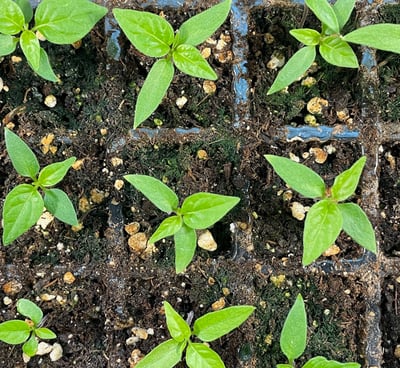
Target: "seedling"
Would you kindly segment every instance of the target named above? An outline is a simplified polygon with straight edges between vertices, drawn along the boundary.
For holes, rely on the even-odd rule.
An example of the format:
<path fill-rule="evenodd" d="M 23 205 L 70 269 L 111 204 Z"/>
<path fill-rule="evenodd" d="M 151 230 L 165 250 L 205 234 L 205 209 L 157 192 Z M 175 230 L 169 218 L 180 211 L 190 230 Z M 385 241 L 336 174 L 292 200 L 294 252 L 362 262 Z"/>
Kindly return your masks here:
<path fill-rule="evenodd" d="M 307 341 L 307 317 L 304 302 L 302 296 L 299 294 L 296 299 L 286 318 L 280 337 L 280 346 L 282 351 L 288 360 L 288 364 L 278 364 L 276 368 L 292 368 L 296 366 L 294 361 L 304 353 Z M 313 357 L 303 365 L 302 368 L 358 368 L 362 365 L 353 362 L 345 363 L 340 363 L 336 361 L 327 359 L 321 356 Z"/>
<path fill-rule="evenodd" d="M 205 343 L 211 342 L 227 334 L 241 325 L 253 312 L 256 307 L 250 306 L 235 306 L 226 308 L 219 311 L 211 312 L 199 318 L 194 323 L 192 330 L 188 323 L 177 313 L 169 303 L 165 301 L 164 305 L 167 327 L 172 338 L 162 343 L 155 348 L 148 354 L 137 364 L 136 368 L 147 368 L 159 366 L 161 361 L 164 368 L 171 368 L 180 362 L 185 351 L 185 360 L 189 368 L 209 367 L 218 368 L 224 368 L 225 366 L 220 356 Z M 196 337 L 204 343 L 192 342 L 193 337 Z"/>
<path fill-rule="evenodd" d="M 174 64 L 181 72 L 194 77 L 212 80 L 217 80 L 217 75 L 195 46 L 203 42 L 209 37 L 223 24 L 229 13 L 232 0 L 226 0 L 221 3 L 185 21 L 174 35 L 174 31 L 170 23 L 160 16 L 147 12 L 123 9 L 114 9 L 113 13 L 122 30 L 130 41 L 139 51 L 148 56 L 159 58 L 153 65 L 138 95 L 135 108 L 134 127 L 135 129 L 154 112 L 163 99 L 174 76 Z"/>
<path fill-rule="evenodd" d="M 31 23 L 33 16 L 33 10 L 29 0 L 0 0 L 0 56 L 12 54 L 15 50 L 18 42 L 30 66 L 35 72 L 43 78 L 55 82 L 59 80 L 54 73 L 49 61 L 47 54 L 41 46 L 39 41 L 44 37 L 49 41 L 55 44 L 71 44 L 83 38 L 93 27 L 107 12 L 106 8 L 98 5 L 87 0 L 63 0 L 60 4 L 60 0 L 42 0 L 36 9 L 34 16 L 34 26 L 29 29 L 29 23 Z"/>
<path fill-rule="evenodd" d="M 61 162 L 54 163 L 47 166 L 40 170 L 39 164 L 35 155 L 25 142 L 9 129 L 5 128 L 5 141 L 8 154 L 15 169 L 20 175 L 31 179 L 32 183 L 28 184 L 26 183 L 17 185 L 6 197 L 3 208 L 3 232 L 2 239 L 4 245 L 8 245 L 37 222 L 45 208 L 58 219 L 70 225 L 78 225 L 76 214 L 73 205 L 65 192 L 59 189 L 51 188 L 62 180 L 71 166 L 75 161 L 76 157 L 71 157 Z M 39 189 L 43 191 L 44 197 L 40 194 Z"/>
<path fill-rule="evenodd" d="M 312 170 L 303 165 L 286 158 L 272 155 L 265 155 L 265 157 L 280 177 L 292 188 L 307 198 L 318 199 L 308 212 L 305 221 L 303 239 L 303 265 L 308 265 L 315 260 L 335 242 L 342 229 L 355 241 L 360 245 L 371 252 L 376 253 L 376 244 L 374 230 L 364 211 L 356 203 L 339 203 L 352 196 L 357 186 L 366 161 L 366 157 L 362 157 L 352 165 L 353 166 L 336 177 L 331 188 L 326 186 L 322 178 Z"/>
<path fill-rule="evenodd" d="M 12 320 L 0 323 L 0 341 L 13 345 L 23 344 L 22 349 L 27 356 L 32 357 L 35 355 L 38 349 L 38 338 L 43 339 L 54 339 L 57 337 L 55 333 L 49 329 L 44 327 L 41 327 L 43 323 L 43 312 L 36 304 L 26 299 L 19 299 L 17 302 L 17 311 L 22 315 L 26 317 L 25 321 L 19 320 Z"/>
<path fill-rule="evenodd" d="M 349 68 L 359 68 L 357 57 L 349 43 L 353 43 L 370 47 L 377 49 L 396 53 L 400 53 L 400 25 L 396 24 L 385 23 L 365 26 L 355 30 L 345 35 L 341 34 L 343 28 L 347 23 L 354 8 L 356 0 L 338 0 L 332 5 L 326 0 L 305 0 L 305 3 L 308 7 L 322 23 L 322 28 L 321 32 L 307 28 L 291 30 L 290 34 L 303 44 L 305 45 L 293 55 L 278 74 L 267 94 L 269 95 L 278 92 L 300 78 L 310 67 L 315 60 L 317 47 L 322 58 L 332 65 Z"/>
<path fill-rule="evenodd" d="M 240 199 L 236 197 L 201 192 L 188 196 L 183 202 L 182 206 L 178 208 L 179 200 L 176 194 L 167 186 L 159 180 L 149 176 L 143 175 L 127 175 L 123 177 L 139 191 L 158 208 L 162 211 L 170 214 L 173 212 L 176 214 L 163 220 L 159 226 L 149 239 L 149 243 L 153 243 L 169 236 L 174 236 L 175 248 L 175 265 L 177 273 L 183 272 L 192 259 L 195 251 L 197 238 L 196 229 L 205 229 L 213 225 L 223 217 L 238 203 Z"/>

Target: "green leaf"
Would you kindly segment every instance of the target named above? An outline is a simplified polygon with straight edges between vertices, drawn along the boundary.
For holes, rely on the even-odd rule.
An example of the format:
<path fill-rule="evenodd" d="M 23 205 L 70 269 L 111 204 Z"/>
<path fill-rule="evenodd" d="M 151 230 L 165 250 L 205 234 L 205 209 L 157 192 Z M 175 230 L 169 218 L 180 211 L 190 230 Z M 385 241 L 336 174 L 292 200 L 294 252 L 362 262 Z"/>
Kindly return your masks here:
<path fill-rule="evenodd" d="M 338 206 L 343 218 L 343 229 L 353 240 L 366 249 L 376 254 L 376 244 L 375 233 L 371 224 L 367 216 L 363 210 L 357 204 L 353 203 L 347 203 L 343 204 L 339 204 Z"/>
<path fill-rule="evenodd" d="M 342 216 L 337 204 L 328 199 L 315 203 L 310 209 L 306 217 L 303 238 L 303 258 L 302 262 L 304 266 L 311 264 L 315 260 L 334 243 L 342 228 L 343 220 Z"/>
<path fill-rule="evenodd" d="M 113 9 L 113 13 L 119 25 L 131 43 L 141 52 L 146 55 L 153 57 L 160 57 L 164 56 L 169 52 L 174 39 L 174 31 L 170 23 L 160 16 L 152 13 L 141 11 L 122 9 Z"/>
<path fill-rule="evenodd" d="M 304 364 L 302 368 L 360 368 L 361 366 L 360 364 L 351 362 L 347 363 L 342 363 L 332 360 L 328 360 L 324 357 L 320 356 L 318 356 L 311 359 L 306 363 Z"/>
<path fill-rule="evenodd" d="M 150 243 L 154 243 L 160 240 L 173 235 L 179 231 L 182 226 L 182 217 L 180 216 L 171 216 L 162 221 L 162 222 L 156 230 L 152 235 L 148 242 Z"/>
<path fill-rule="evenodd" d="M 183 350 L 186 346 L 186 342 L 178 342 L 172 339 L 170 339 L 162 343 L 155 348 L 141 360 L 139 362 L 134 368 L 160 368 L 160 362 L 162 362 L 162 368 L 173 368 L 181 359 Z"/>
<path fill-rule="evenodd" d="M 38 185 L 46 187 L 52 186 L 60 182 L 65 176 L 67 172 L 76 160 L 76 157 L 71 157 L 63 161 L 51 164 L 45 167 L 40 171 L 38 179 Z"/>
<path fill-rule="evenodd" d="M 19 299 L 17 302 L 17 311 L 22 315 L 29 318 L 30 319 L 37 325 L 39 324 L 43 317 L 43 313 L 41 309 L 34 303 L 31 301 L 27 299 Z"/>
<path fill-rule="evenodd" d="M 1 8 L 0 17 L 0 33 L 8 35 L 13 35 L 18 33 L 22 31 L 24 27 L 25 21 L 24 15 L 21 9 L 14 1 L 10 0 L 0 0 L 0 10 Z"/>
<path fill-rule="evenodd" d="M 163 303 L 165 311 L 167 326 L 171 336 L 175 341 L 180 342 L 186 341 L 190 338 L 191 334 L 191 329 L 185 321 L 173 308 L 166 300 Z"/>
<path fill-rule="evenodd" d="M 307 333 L 307 319 L 304 302 L 302 297 L 299 293 L 294 304 L 290 310 L 287 316 L 283 326 L 280 338 L 280 346 L 282 351 L 290 362 L 293 362 L 294 360 L 302 355 L 306 347 Z"/>
<path fill-rule="evenodd" d="M 36 329 L 35 328 L 35 333 L 39 338 L 44 339 L 53 339 L 57 338 L 57 336 L 54 332 L 47 328 L 41 327 Z"/>
<path fill-rule="evenodd" d="M 38 161 L 35 155 L 25 142 L 17 135 L 11 131 L 7 128 L 5 128 L 5 141 L 8 154 L 10 158 L 15 169 L 20 175 L 32 178 L 34 180 L 36 176 L 40 169 Z"/>
<path fill-rule="evenodd" d="M 227 334 L 241 325 L 245 321 L 246 321 L 256 308 L 252 306 L 243 305 L 241 306 L 233 306 L 217 311 L 208 313 L 195 321 L 193 328 L 193 334 L 197 336 L 201 340 L 205 342 L 213 341 Z"/>
<path fill-rule="evenodd" d="M 336 1 L 332 6 L 337 18 L 339 26 L 339 29 L 342 30 L 342 29 L 348 21 L 355 6 L 355 4 L 356 0 L 336 0 Z"/>
<path fill-rule="evenodd" d="M 31 334 L 31 335 L 27 342 L 24 343 L 22 347 L 22 350 L 27 356 L 32 357 L 35 355 L 38 349 L 38 342 L 36 338 L 35 334 Z"/>
<path fill-rule="evenodd" d="M 327 0 L 305 0 L 306 4 L 319 20 L 335 33 L 339 33 L 340 31 L 339 27 L 339 23 L 334 10 Z"/>
<path fill-rule="evenodd" d="M 8 55 L 14 52 L 18 43 L 19 39 L 15 37 L 10 35 L 6 35 L 0 34 L 0 56 L 3 56 Z"/>
<path fill-rule="evenodd" d="M 83 38 L 107 12 L 107 8 L 98 5 L 88 0 L 64 0 L 61 2 L 58 0 L 43 0 L 38 6 L 35 13 L 35 26 L 33 30 L 38 30 L 51 42 L 57 44 L 71 44 Z"/>
<path fill-rule="evenodd" d="M 1 323 L 0 324 L 0 340 L 8 344 L 16 345 L 25 342 L 29 338 L 31 331 L 29 325 L 25 322 L 21 320 L 11 320 Z"/>
<path fill-rule="evenodd" d="M 183 23 L 180 27 L 177 34 L 178 41 L 178 45 L 183 44 L 187 44 L 195 46 L 203 42 L 208 38 L 223 24 L 229 13 L 231 5 L 231 0 L 226 0 L 195 16 L 194 16 Z"/>
<path fill-rule="evenodd" d="M 44 205 L 46 209 L 58 219 L 63 222 L 70 225 L 74 226 L 78 226 L 78 221 L 74 207 L 71 201 L 65 192 L 61 190 L 56 188 L 54 188 L 45 190 Z"/>
<path fill-rule="evenodd" d="M 181 209 L 181 213 L 183 216 L 184 223 L 191 228 L 196 229 L 205 229 L 214 224 L 226 215 L 240 200 L 240 198 L 231 196 L 227 196 L 216 194 L 199 192 L 189 196 L 183 202 Z"/>
<path fill-rule="evenodd" d="M 172 81 L 174 74 L 174 67 L 172 61 L 167 59 L 160 59 L 154 63 L 138 95 L 135 108 L 134 125 L 135 129 L 155 111 L 161 102 L 167 91 Z"/>
<path fill-rule="evenodd" d="M 179 70 L 186 74 L 194 77 L 206 79 L 211 80 L 216 80 L 217 76 L 215 72 L 208 63 L 203 57 L 198 49 L 191 45 L 183 44 L 174 49 L 173 53 L 173 57 L 174 63 Z"/>
<path fill-rule="evenodd" d="M 16 4 L 20 7 L 24 15 L 25 23 L 29 23 L 32 19 L 33 15 L 33 10 L 29 0 L 14 0 Z"/>
<path fill-rule="evenodd" d="M 277 174 L 292 188 L 305 197 L 310 198 L 319 198 L 324 196 L 326 188 L 323 179 L 316 173 L 305 165 L 293 161 L 287 158 L 273 155 L 265 155 L 266 160 L 270 163 Z"/>
<path fill-rule="evenodd" d="M 287 364 L 277 364 L 277 368 L 293 368 L 293 365 Z"/>
<path fill-rule="evenodd" d="M 345 35 L 343 38 L 344 41 L 358 44 L 363 45 L 381 50 L 388 51 L 400 54 L 400 24 L 395 24 L 381 23 L 383 24 L 378 24 L 362 27 Z"/>
<path fill-rule="evenodd" d="M 321 37 L 320 33 L 312 29 L 304 28 L 302 29 L 298 29 L 290 30 L 289 33 L 300 42 L 306 45 L 312 46 L 313 45 L 318 45 L 320 41 L 320 37 Z"/>
<path fill-rule="evenodd" d="M 59 79 L 55 74 L 50 64 L 47 54 L 43 48 L 40 48 L 40 57 L 39 68 L 35 71 L 38 75 L 47 80 L 54 82 L 58 82 L 60 80 Z"/>
<path fill-rule="evenodd" d="M 277 76 L 267 93 L 268 96 L 279 91 L 283 89 L 300 78 L 309 68 L 312 64 L 315 59 L 316 55 L 316 50 L 315 46 L 305 46 L 299 50 L 291 57 L 280 71 Z"/>
<path fill-rule="evenodd" d="M 354 163 L 350 168 L 346 170 L 336 177 L 333 185 L 331 189 L 331 194 L 333 199 L 337 201 L 342 201 L 348 198 L 353 195 L 356 189 L 359 182 L 360 178 L 362 172 L 367 158 L 363 156 Z"/>
<path fill-rule="evenodd" d="M 183 272 L 192 260 L 196 249 L 196 242 L 197 238 L 195 230 L 183 224 L 179 231 L 174 234 L 175 252 L 175 270 L 177 274 Z"/>
<path fill-rule="evenodd" d="M 34 225 L 41 216 L 44 206 L 43 200 L 37 189 L 28 184 L 21 184 L 14 188 L 6 197 L 3 208 L 3 244 L 7 245 L 25 232 L 32 226 Z"/>
<path fill-rule="evenodd" d="M 159 180 L 150 176 L 134 174 L 129 175 L 125 175 L 124 178 L 126 180 L 145 196 L 149 200 L 158 208 L 163 212 L 170 213 L 176 210 L 178 206 L 179 202 L 177 195 L 167 186 Z"/>
<path fill-rule="evenodd" d="M 186 354 L 186 362 L 189 368 L 226 368 L 220 356 L 213 350 L 204 344 L 200 343 L 194 343 L 190 342 L 187 349 Z"/>
<path fill-rule="evenodd" d="M 350 45 L 342 39 L 336 36 L 328 36 L 322 40 L 319 49 L 321 56 L 329 63 L 333 65 L 341 67 L 354 68 L 359 68 L 357 57 Z"/>

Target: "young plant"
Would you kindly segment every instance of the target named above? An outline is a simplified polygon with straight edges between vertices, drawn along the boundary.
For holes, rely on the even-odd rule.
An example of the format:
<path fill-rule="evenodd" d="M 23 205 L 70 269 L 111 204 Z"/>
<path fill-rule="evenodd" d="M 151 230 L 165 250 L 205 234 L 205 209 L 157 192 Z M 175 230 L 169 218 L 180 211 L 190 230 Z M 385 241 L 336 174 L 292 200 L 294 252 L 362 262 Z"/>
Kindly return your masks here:
<path fill-rule="evenodd" d="M 307 198 L 318 199 L 308 212 L 305 221 L 303 239 L 303 265 L 308 265 L 315 260 L 335 242 L 342 229 L 357 243 L 371 252 L 376 253 L 376 243 L 374 230 L 364 211 L 356 203 L 340 203 L 352 196 L 357 186 L 366 161 L 366 157 L 362 157 L 353 164 L 351 168 L 343 172 L 335 178 L 334 183 L 330 188 L 326 186 L 322 178 L 310 168 L 286 158 L 272 155 L 265 155 L 265 157 L 280 177 L 292 188 Z"/>
<path fill-rule="evenodd" d="M 292 56 L 278 74 L 267 94 L 269 95 L 278 92 L 300 78 L 307 70 L 315 60 L 317 47 L 322 58 L 330 64 L 341 67 L 354 68 L 359 68 L 357 57 L 349 43 L 353 43 L 363 45 L 377 49 L 396 53 L 400 53 L 400 25 L 387 23 L 381 24 L 369 25 L 355 30 L 345 35 L 341 34 L 343 28 L 348 21 L 355 5 L 355 0 L 338 0 L 332 5 L 326 0 L 305 0 L 305 3 L 308 7 L 322 23 L 322 27 L 321 32 L 308 28 L 291 30 L 290 34 L 303 44 L 305 45 Z"/>
<path fill-rule="evenodd" d="M 40 45 L 40 40 L 44 36 L 49 41 L 56 44 L 71 44 L 83 38 L 92 28 L 107 12 L 106 8 L 93 3 L 87 0 L 64 0 L 61 2 L 58 0 L 42 0 L 36 9 L 34 16 L 34 25 L 31 29 L 29 26 L 33 17 L 33 10 L 29 0 L 0 0 L 0 56 L 8 55 L 14 52 L 18 43 L 30 66 L 35 72 L 43 78 L 55 82 L 59 80 L 54 73 L 45 50 Z"/>
<path fill-rule="evenodd" d="M 148 242 L 153 243 L 169 236 L 174 236 L 175 248 L 175 265 L 177 273 L 183 272 L 192 259 L 195 251 L 197 237 L 196 230 L 201 229 L 205 229 L 213 225 L 223 217 L 238 203 L 240 199 L 236 197 L 201 192 L 191 195 L 184 200 L 182 206 L 178 208 L 179 200 L 176 194 L 167 186 L 157 179 L 144 175 L 127 175 L 123 177 L 157 207 L 162 211 L 170 214 L 173 212 L 176 214 L 165 219 L 151 236 Z"/>
<path fill-rule="evenodd" d="M 26 317 L 25 321 L 19 320 L 12 320 L 0 323 L 0 341 L 13 345 L 23 344 L 22 349 L 25 354 L 30 357 L 34 356 L 38 349 L 38 338 L 43 339 L 54 339 L 57 337 L 55 333 L 49 329 L 44 327 L 41 327 L 43 322 L 43 312 L 36 304 L 26 299 L 19 299 L 17 302 L 17 311 L 22 315 Z"/>
<path fill-rule="evenodd" d="M 280 346 L 282 351 L 288 360 L 288 364 L 278 364 L 276 368 L 291 368 L 295 367 L 294 361 L 302 355 L 306 347 L 307 339 L 307 319 L 304 302 L 302 297 L 299 293 L 294 304 L 290 310 L 287 316 L 283 326 L 280 338 Z M 362 365 L 352 362 L 346 363 L 342 363 L 332 360 L 328 360 L 324 357 L 319 356 L 312 358 L 303 365 L 302 368 L 358 368 Z"/>
<path fill-rule="evenodd" d="M 169 303 L 165 301 L 164 305 L 167 327 L 172 338 L 162 343 L 155 348 L 141 360 L 137 364 L 136 368 L 147 368 L 160 366 L 161 361 L 164 368 L 172 368 L 181 361 L 185 349 L 185 360 L 187 365 L 191 368 L 211 367 L 214 368 L 224 368 L 225 366 L 219 355 L 204 343 L 211 342 L 227 334 L 241 325 L 253 312 L 256 307 L 250 306 L 236 306 L 230 307 L 217 311 L 208 313 L 195 321 L 192 330 L 189 325 L 173 308 Z M 201 343 L 191 341 L 195 336 L 203 342 Z"/>
<path fill-rule="evenodd" d="M 20 175 L 31 179 L 33 183 L 26 183 L 17 185 L 6 197 L 3 208 L 3 233 L 2 238 L 4 246 L 7 245 L 25 232 L 37 222 L 45 208 L 57 218 L 66 223 L 72 225 L 78 225 L 76 214 L 73 205 L 65 192 L 59 189 L 51 188 L 62 180 L 71 166 L 75 161 L 76 157 L 71 157 L 61 162 L 54 163 L 47 166 L 40 170 L 39 164 L 35 155 L 25 142 L 9 129 L 5 128 L 5 141 L 8 154 L 15 169 Z M 43 190 L 44 196 L 40 194 L 39 189 Z"/>
<path fill-rule="evenodd" d="M 152 13 L 140 11 L 121 9 L 113 9 L 113 13 L 122 30 L 133 45 L 142 53 L 151 57 L 159 58 L 152 67 L 138 95 L 135 108 L 134 123 L 135 129 L 154 112 L 163 99 L 174 76 L 174 64 L 181 72 L 194 77 L 212 80 L 217 80 L 217 75 L 195 46 L 203 42 L 208 38 L 223 24 L 229 13 L 232 0 L 224 0 L 223 2 L 189 19 L 183 23 L 175 34 L 171 24 L 162 17 Z"/>

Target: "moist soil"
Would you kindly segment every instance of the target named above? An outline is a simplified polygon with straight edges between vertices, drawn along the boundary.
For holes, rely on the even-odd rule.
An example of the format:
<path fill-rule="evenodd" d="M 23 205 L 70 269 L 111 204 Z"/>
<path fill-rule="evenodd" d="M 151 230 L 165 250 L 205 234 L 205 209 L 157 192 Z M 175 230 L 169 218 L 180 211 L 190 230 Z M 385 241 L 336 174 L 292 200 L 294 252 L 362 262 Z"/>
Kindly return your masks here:
<path fill-rule="evenodd" d="M 318 354 L 340 361 L 356 361 L 367 367 L 400 367 L 394 350 L 400 342 L 399 332 L 396 259 L 398 255 L 398 169 L 399 147 L 388 138 L 378 140 L 371 94 L 365 94 L 365 74 L 340 70 L 331 77 L 322 64 L 314 74 L 318 84 L 308 89 L 294 86 L 291 94 L 266 97 L 266 92 L 277 72 L 266 67 L 274 49 L 293 53 L 297 46 L 288 36 L 288 30 L 302 22 L 307 26 L 315 21 L 301 6 L 254 8 L 249 12 L 248 57 L 250 100 L 244 112 L 235 103 L 232 68 L 237 61 L 229 52 L 237 35 L 228 21 L 212 38 L 227 40 L 222 50 L 211 40 L 199 47 L 212 49 L 209 61 L 219 76 L 215 94 L 205 94 L 202 81 L 177 73 L 162 104 L 140 129 L 132 131 L 135 99 L 153 61 L 138 53 L 121 34 L 114 45 L 102 22 L 83 40 L 81 47 L 45 45 L 54 69 L 61 77 L 62 83 L 51 83 L 36 77 L 24 62 L 6 56 L 0 65 L 0 75 L 9 90 L 0 92 L 0 113 L 3 125 L 11 127 L 34 151 L 42 167 L 75 155 L 81 164 L 70 170 L 58 187 L 66 191 L 76 207 L 81 228 L 72 228 L 54 219 L 45 229 L 37 225 L 10 245 L 0 249 L 0 321 L 16 318 L 15 302 L 20 298 L 27 298 L 38 303 L 46 316 L 45 325 L 54 331 L 63 349 L 62 359 L 52 363 L 47 355 L 34 357 L 25 365 L 20 347 L 0 343 L 0 366 L 5 367 L 134 367 L 135 359 L 169 338 L 161 303 L 166 300 L 186 319 L 191 312 L 197 318 L 221 305 L 254 305 L 258 309 L 240 328 L 211 344 L 228 367 L 269 368 L 286 361 L 279 349 L 279 336 L 285 317 L 297 294 L 302 292 L 308 313 L 308 347 L 299 364 Z M 294 218 L 291 209 L 294 201 L 310 207 L 313 203 L 287 188 L 263 158 L 266 153 L 296 158 L 319 173 L 328 185 L 364 153 L 369 157 L 362 181 L 352 200 L 361 204 L 377 230 L 382 255 L 376 259 L 342 233 L 336 244 L 339 250 L 333 255 L 322 256 L 313 266 L 301 267 L 303 222 Z M 144 251 L 130 248 L 125 225 L 136 223 L 149 237 L 165 216 L 126 182 L 120 187 L 124 174 L 149 174 L 167 183 L 182 198 L 200 191 L 239 196 L 240 204 L 210 229 L 219 247 L 214 253 L 199 249 L 185 273 L 175 275 L 173 241 L 167 239 Z M 294 127 L 303 126 L 307 100 L 315 96 L 326 98 L 330 104 L 317 119 L 320 124 L 361 132 L 358 140 L 286 140 L 287 125 Z M 3 130 L 0 145 L 0 194 L 2 201 L 14 186 L 25 181 L 14 170 L 7 155 Z M 189 16 L 210 5 L 198 8 L 161 9 L 175 29 Z M 377 76 L 377 82 L 397 77 L 389 59 L 384 73 Z M 398 84 L 392 83 L 386 105 L 398 103 Z M 43 102 L 48 94 L 56 97 L 57 105 L 50 109 Z M 324 163 L 319 163 L 314 153 L 320 150 L 329 153 Z M 397 118 L 393 114 L 381 122 L 391 127 Z M 347 119 L 339 122 L 335 112 L 346 110 Z M 189 100 L 181 109 L 175 103 L 183 95 Z M 273 47 L 267 46 L 266 33 L 273 35 Z M 382 351 L 376 325 L 382 329 Z M 76 277 L 71 283 L 65 276 L 69 271 Z M 379 171 L 375 170 L 375 153 L 379 158 Z M 377 59 L 384 62 L 389 56 L 381 53 Z"/>

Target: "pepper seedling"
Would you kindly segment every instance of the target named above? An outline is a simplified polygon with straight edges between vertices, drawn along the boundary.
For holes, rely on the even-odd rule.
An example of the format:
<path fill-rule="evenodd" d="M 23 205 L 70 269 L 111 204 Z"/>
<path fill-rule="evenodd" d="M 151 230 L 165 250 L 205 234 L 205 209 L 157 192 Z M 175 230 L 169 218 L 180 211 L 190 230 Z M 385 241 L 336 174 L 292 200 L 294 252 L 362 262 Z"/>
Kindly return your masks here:
<path fill-rule="evenodd" d="M 333 244 L 339 235 L 342 229 L 357 243 L 371 252 L 376 253 L 376 243 L 374 230 L 367 216 L 357 203 L 339 203 L 347 199 L 354 194 L 367 158 L 362 157 L 354 163 L 352 167 L 337 176 L 331 188 L 327 187 L 321 177 L 312 170 L 304 165 L 283 157 L 272 155 L 265 155 L 266 160 L 270 163 L 277 174 L 292 188 L 307 198 L 318 199 L 308 212 L 305 221 L 303 239 L 303 265 L 309 265 Z"/>
<path fill-rule="evenodd" d="M 25 321 L 19 320 L 11 320 L 0 323 L 0 341 L 13 345 L 23 344 L 22 349 L 27 356 L 32 357 L 35 355 L 38 349 L 38 338 L 43 339 L 54 339 L 57 337 L 55 333 L 49 329 L 42 326 L 43 320 L 43 312 L 36 304 L 26 299 L 19 299 L 17 302 L 17 311 L 22 315 L 26 317 Z"/>
<path fill-rule="evenodd" d="M 179 207 L 179 200 L 175 192 L 159 180 L 148 175 L 127 175 L 123 177 L 158 208 L 162 211 L 170 214 L 173 212 L 176 214 L 163 220 L 159 226 L 147 242 L 154 243 L 162 239 L 170 236 L 174 236 L 175 248 L 175 263 L 176 273 L 183 272 L 192 259 L 195 251 L 197 237 L 196 230 L 205 229 L 213 225 L 227 214 L 241 199 L 237 197 L 202 192 L 196 193 L 189 196 L 184 200 L 181 207 Z"/>
<path fill-rule="evenodd" d="M 152 66 L 138 95 L 135 108 L 134 121 L 134 128 L 136 128 L 154 112 L 164 97 L 174 76 L 174 64 L 181 72 L 194 77 L 212 80 L 217 80 L 217 75 L 195 46 L 203 42 L 208 38 L 223 24 L 229 13 L 231 5 L 231 0 L 226 0 L 189 19 L 183 23 L 175 34 L 171 24 L 160 16 L 152 13 L 127 9 L 113 9 L 113 13 L 119 25 L 131 43 L 142 53 L 148 56 L 159 58 Z"/>
<path fill-rule="evenodd" d="M 12 54 L 19 43 L 23 53 L 32 69 L 43 78 L 56 83 L 58 79 L 51 66 L 46 52 L 40 45 L 40 40 L 44 37 L 49 41 L 55 44 L 71 44 L 83 38 L 107 12 L 107 8 L 98 5 L 87 0 L 47 0 L 42 0 L 36 9 L 34 14 L 29 0 L 0 0 L 0 56 Z M 34 27 L 28 27 L 34 17 Z"/>
<path fill-rule="evenodd" d="M 307 28 L 291 30 L 289 33 L 304 45 L 291 57 L 280 71 L 272 85 L 267 93 L 269 95 L 278 92 L 297 80 L 310 68 L 316 57 L 317 46 L 321 57 L 330 64 L 341 67 L 352 68 L 359 68 L 357 57 L 349 43 L 363 45 L 377 49 L 396 53 L 400 54 L 400 25 L 387 23 L 370 25 L 359 28 L 345 35 L 341 34 L 343 28 L 347 23 L 354 8 L 356 0 L 338 0 L 332 5 L 326 0 L 304 0 L 307 6 L 322 23 L 322 28 L 321 33 L 313 29 Z"/>
<path fill-rule="evenodd" d="M 4 245 L 8 245 L 37 222 L 45 208 L 57 218 L 65 223 L 77 226 L 78 222 L 73 205 L 65 192 L 59 189 L 51 188 L 62 180 L 71 166 L 76 161 L 76 157 L 71 157 L 61 162 L 54 163 L 47 166 L 40 170 L 39 164 L 36 156 L 24 141 L 6 127 L 5 130 L 5 141 L 8 154 L 15 169 L 21 176 L 30 178 L 32 183 L 19 184 L 7 194 L 4 204 L 2 213 L 3 219 L 3 232 L 2 239 Z M 40 194 L 39 189 L 43 191 L 44 197 Z"/>
<path fill-rule="evenodd" d="M 161 361 L 164 368 L 171 368 L 180 362 L 185 352 L 185 361 L 189 368 L 209 367 L 218 368 L 224 368 L 225 366 L 220 356 L 213 350 L 204 343 L 193 342 L 191 339 L 195 337 L 203 342 L 211 342 L 227 334 L 238 327 L 250 317 L 256 307 L 246 305 L 229 307 L 218 311 L 208 313 L 194 321 L 193 329 L 191 329 L 188 323 L 177 313 L 167 301 L 163 303 L 165 311 L 167 327 L 172 338 L 162 343 L 155 348 L 141 360 L 137 364 L 136 368 L 147 368 L 159 366 Z"/>

